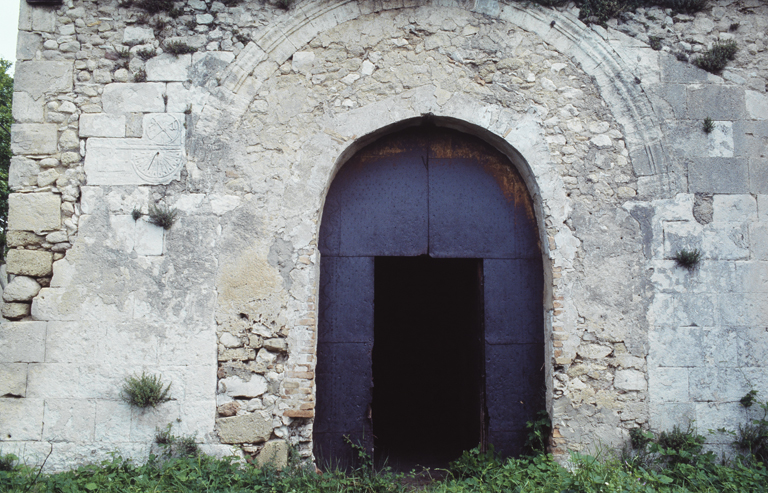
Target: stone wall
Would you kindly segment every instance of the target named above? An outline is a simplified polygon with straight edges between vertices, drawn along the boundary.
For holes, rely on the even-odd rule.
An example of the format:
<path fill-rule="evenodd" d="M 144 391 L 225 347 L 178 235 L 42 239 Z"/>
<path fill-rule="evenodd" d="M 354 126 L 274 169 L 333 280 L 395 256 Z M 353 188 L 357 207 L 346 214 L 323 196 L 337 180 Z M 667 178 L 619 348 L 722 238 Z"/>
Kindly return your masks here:
<path fill-rule="evenodd" d="M 302 1 L 286 12 L 268 3 L 176 2 L 180 16 L 151 15 L 123 1 L 66 0 L 61 7 L 32 7 L 22 2 L 14 106 L 8 269 L 15 276 L 4 293 L 3 316 L 10 320 L 0 327 L 0 424 L 3 450 L 41 457 L 52 447 L 51 468 L 97 459 L 114 449 L 139 458 L 147 454 L 156 428 L 173 422 L 175 433 L 195 434 L 209 452 L 227 453 L 235 443 L 251 454 L 282 452 L 291 443 L 302 457 L 311 457 L 319 261 L 317 238 L 325 193 L 343 161 L 385 129 L 432 112 L 438 123 L 480 136 L 507 154 L 524 176 L 537 207 L 546 278 L 547 406 L 555 426 L 552 444 L 555 454 L 623 443 L 634 426 L 663 430 L 689 416 L 703 429 L 734 426 L 742 418 L 737 400 L 752 387 L 768 394 L 763 355 L 768 347 L 768 269 L 766 245 L 768 110 L 765 44 L 768 8 L 759 3 L 719 1 L 694 17 L 645 8 L 605 28 L 581 24 L 573 6 L 557 11 L 527 4 L 484 0 Z M 160 374 L 171 383 L 173 400 L 149 412 L 136 411 L 119 399 L 123 378 L 144 371 Z M 720 78 L 683 62 L 717 40 L 734 38 L 743 49 Z M 178 209 L 178 222 L 168 231 L 132 214 L 158 204 Z M 676 266 L 673 257 L 680 248 L 700 248 L 704 261 L 692 272 Z M 192 54 L 165 54 L 175 40 L 196 49 Z M 715 130 L 707 135 L 701 128 L 704 117 L 715 119 Z M 661 51 L 649 47 L 649 35 L 661 38 Z M 726 437 L 713 437 L 713 447 L 726 444 Z"/>

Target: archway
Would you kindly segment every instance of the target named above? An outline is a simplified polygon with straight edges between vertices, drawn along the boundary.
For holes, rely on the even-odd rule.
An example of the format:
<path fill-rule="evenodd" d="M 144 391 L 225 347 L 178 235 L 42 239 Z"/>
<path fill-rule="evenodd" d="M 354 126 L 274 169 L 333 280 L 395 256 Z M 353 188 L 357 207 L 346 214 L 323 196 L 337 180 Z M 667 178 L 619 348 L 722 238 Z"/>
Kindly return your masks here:
<path fill-rule="evenodd" d="M 327 196 L 320 233 L 321 261 L 317 365 L 317 410 L 314 425 L 315 454 L 320 464 L 348 465 L 355 456 L 345 437 L 361 445 L 379 461 L 385 459 L 397 467 L 444 465 L 469 447 L 492 444 L 503 456 L 520 454 L 525 440 L 525 424 L 544 406 L 543 287 L 542 259 L 532 201 L 519 173 L 503 154 L 477 137 L 431 124 L 393 132 L 357 152 L 339 171 Z"/>

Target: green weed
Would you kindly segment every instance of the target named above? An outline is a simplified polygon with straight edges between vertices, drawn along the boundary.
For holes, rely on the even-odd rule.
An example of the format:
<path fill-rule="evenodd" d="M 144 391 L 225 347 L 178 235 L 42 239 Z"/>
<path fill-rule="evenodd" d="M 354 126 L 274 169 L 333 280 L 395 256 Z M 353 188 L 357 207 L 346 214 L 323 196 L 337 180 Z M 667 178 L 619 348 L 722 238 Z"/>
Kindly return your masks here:
<path fill-rule="evenodd" d="M 699 263 L 701 259 L 701 251 L 697 249 L 690 250 L 682 249 L 677 252 L 674 258 L 678 265 L 685 268 L 689 270 L 693 270 Z"/>
<path fill-rule="evenodd" d="M 729 40 L 724 42 L 715 42 L 711 48 L 698 57 L 693 60 L 693 63 L 700 68 L 712 73 L 719 73 L 726 65 L 728 61 L 733 60 L 738 49 L 737 44 L 734 40 Z"/>
<path fill-rule="evenodd" d="M 151 223 L 161 227 L 166 230 L 169 230 L 177 220 L 178 211 L 177 209 L 162 205 L 150 205 L 149 210 L 149 220 Z"/>
<path fill-rule="evenodd" d="M 170 400 L 170 383 L 165 387 L 159 375 L 149 375 L 143 372 L 140 376 L 130 376 L 125 379 L 122 389 L 122 396 L 123 400 L 131 405 L 141 408 L 154 407 L 162 403 Z"/>

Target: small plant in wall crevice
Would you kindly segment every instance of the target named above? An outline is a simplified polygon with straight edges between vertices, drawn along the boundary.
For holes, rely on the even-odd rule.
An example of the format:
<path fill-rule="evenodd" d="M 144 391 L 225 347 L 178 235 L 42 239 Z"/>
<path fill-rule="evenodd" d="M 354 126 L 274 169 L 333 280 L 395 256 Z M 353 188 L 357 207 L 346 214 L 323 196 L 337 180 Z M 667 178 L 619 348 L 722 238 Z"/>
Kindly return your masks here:
<path fill-rule="evenodd" d="M 678 266 L 683 267 L 689 270 L 693 270 L 699 263 L 701 259 L 701 251 L 697 249 L 689 250 L 685 249 L 681 249 L 676 253 L 674 258 Z"/>
<path fill-rule="evenodd" d="M 160 404 L 171 400 L 170 393 L 171 384 L 165 385 L 159 375 L 153 375 L 142 372 L 141 376 L 133 375 L 125 378 L 121 394 L 123 400 L 129 404 L 144 409 L 150 407 L 155 407 Z"/>
<path fill-rule="evenodd" d="M 178 210 L 164 205 L 150 205 L 149 210 L 149 222 L 161 227 L 166 230 L 169 230 L 177 220 Z"/>
<path fill-rule="evenodd" d="M 703 131 L 708 134 L 712 132 L 714 130 L 715 126 L 714 121 L 709 116 L 704 119 L 703 124 Z"/>

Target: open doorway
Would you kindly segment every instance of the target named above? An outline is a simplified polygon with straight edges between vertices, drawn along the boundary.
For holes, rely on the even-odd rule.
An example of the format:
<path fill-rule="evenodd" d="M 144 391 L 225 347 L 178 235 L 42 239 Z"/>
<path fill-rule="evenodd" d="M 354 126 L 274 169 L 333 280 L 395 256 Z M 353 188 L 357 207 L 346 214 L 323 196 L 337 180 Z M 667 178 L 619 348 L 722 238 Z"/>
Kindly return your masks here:
<path fill-rule="evenodd" d="M 425 255 L 416 257 L 376 257 L 375 262 L 374 285 L 374 341 L 372 358 L 373 396 L 371 415 L 374 443 L 374 456 L 378 464 L 386 463 L 398 470 L 408 470 L 416 466 L 443 467 L 469 449 L 480 444 L 485 428 L 483 356 L 483 316 L 482 261 L 478 259 L 437 259 Z"/>

